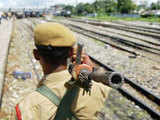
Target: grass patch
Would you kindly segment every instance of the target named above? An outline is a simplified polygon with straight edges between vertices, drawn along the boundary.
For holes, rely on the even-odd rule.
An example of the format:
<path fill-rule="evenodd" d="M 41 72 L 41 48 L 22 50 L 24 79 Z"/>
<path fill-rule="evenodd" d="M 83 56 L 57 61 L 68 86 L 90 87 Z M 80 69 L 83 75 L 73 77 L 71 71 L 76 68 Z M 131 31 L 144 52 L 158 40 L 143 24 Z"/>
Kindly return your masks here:
<path fill-rule="evenodd" d="M 89 17 L 87 18 L 95 20 L 110 21 L 116 21 L 120 20 L 129 21 L 137 21 L 152 22 L 156 22 L 160 23 L 160 17 L 151 17 L 145 18 L 139 17 L 139 18 L 125 17 L 118 17 L 105 15 L 101 15 L 99 16 L 93 17 Z M 79 18 L 83 17 L 81 16 L 75 16 L 73 17 Z"/>

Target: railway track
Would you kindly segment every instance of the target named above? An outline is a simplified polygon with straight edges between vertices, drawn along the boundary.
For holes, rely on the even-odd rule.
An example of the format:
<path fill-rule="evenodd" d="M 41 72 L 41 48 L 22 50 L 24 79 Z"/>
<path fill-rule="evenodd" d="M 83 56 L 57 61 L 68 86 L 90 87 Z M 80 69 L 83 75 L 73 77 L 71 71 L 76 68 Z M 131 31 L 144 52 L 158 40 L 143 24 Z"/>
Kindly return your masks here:
<path fill-rule="evenodd" d="M 99 33 L 112 36 L 117 36 L 115 37 L 119 38 L 129 41 L 127 42 L 132 42 L 132 43 L 141 45 L 145 45 L 144 47 L 150 46 L 154 48 L 160 48 L 157 46 L 160 46 L 159 40 L 158 42 L 154 39 L 152 38 L 139 35 L 129 32 L 123 32 L 125 31 L 109 28 L 103 27 L 96 25 L 92 25 L 86 24 L 79 22 L 74 22 L 64 21 L 67 23 L 76 26 L 74 27 L 78 27 L 82 29 L 86 29 L 92 31 L 96 31 L 97 33 L 96 29 L 100 30 L 99 31 L 98 33 Z M 92 30 L 91 30 L 88 28 L 92 28 Z"/>
<path fill-rule="evenodd" d="M 155 41 L 157 40 L 150 37 L 147 37 L 131 33 L 132 32 L 125 32 L 121 30 L 121 31 L 116 29 L 116 30 L 114 29 L 102 27 L 96 26 L 95 25 L 83 24 L 82 23 L 65 21 L 64 25 L 65 24 L 69 23 L 68 24 L 72 25 L 72 27 L 77 27 L 78 29 L 82 29 L 88 31 L 98 33 L 104 36 L 113 38 L 118 39 L 123 39 L 123 42 L 128 43 L 133 46 L 134 45 L 145 48 L 153 49 L 154 50 L 158 50 L 159 52 L 159 48 L 160 44 L 159 41 Z M 95 30 L 99 30 L 98 32 Z M 91 28 L 93 29 L 88 29 Z"/>
<path fill-rule="evenodd" d="M 150 92 L 146 89 L 129 79 L 127 78 L 125 78 L 125 83 L 122 87 L 118 89 L 118 91 L 128 98 L 132 100 L 138 105 L 142 108 L 146 110 L 154 119 L 159 120 L 160 118 L 160 97 L 157 96 Z M 90 57 L 95 63 L 104 68 L 107 70 L 114 72 L 116 71 L 102 63 L 101 62 L 90 55 Z M 134 96 L 133 94 L 134 92 Z"/>
<path fill-rule="evenodd" d="M 159 33 L 158 31 L 160 30 L 160 25 L 159 24 L 156 24 L 157 26 L 152 26 L 152 25 L 149 25 L 149 23 L 144 25 L 144 24 L 141 24 L 139 23 L 138 24 L 134 22 L 134 23 L 133 22 L 129 22 L 129 21 L 112 21 L 110 23 L 114 23 L 119 25 L 131 26 L 131 27 L 143 28 L 142 30 L 145 29 L 150 31 L 150 30 L 153 30 L 156 31 L 155 33 Z M 95 19 L 93 20 L 93 19 L 89 19 L 89 18 L 80 18 L 80 19 L 78 19 L 78 20 L 86 20 L 86 21 L 92 21 L 92 22 L 102 22 L 103 23 L 104 22 L 107 22 L 103 20 L 97 20 L 97 19 Z M 152 24 L 151 22 L 150 24 Z M 159 27 L 157 27 L 159 25 Z M 77 20 L 77 19 L 76 19 Z"/>
<path fill-rule="evenodd" d="M 147 37 L 143 35 L 138 35 L 134 33 L 120 30 L 115 29 L 111 28 L 104 27 L 100 26 L 100 28 L 98 25 L 98 29 L 102 30 L 100 31 L 105 31 L 113 34 L 117 34 L 123 36 L 135 39 L 138 41 L 141 41 L 143 43 L 147 43 L 152 46 L 152 45 L 156 46 L 160 46 L 160 45 L 159 41 L 157 41 L 154 39 L 150 37 Z M 96 25 L 95 27 L 97 27 Z"/>
<path fill-rule="evenodd" d="M 153 51 L 152 49 L 140 45 L 140 46 L 136 44 L 128 42 L 128 41 L 123 39 L 112 36 L 108 36 L 108 35 L 97 32 L 93 31 L 95 30 L 90 30 L 82 28 L 78 26 L 78 27 L 74 25 L 65 23 L 66 22 L 60 22 L 66 25 L 72 29 L 74 31 L 84 35 L 100 41 L 111 46 L 123 51 L 130 53 L 136 57 L 137 56 L 141 56 L 146 58 L 150 60 L 152 60 L 156 62 L 160 62 L 158 57 L 160 53 L 156 50 Z M 108 39 L 109 38 L 111 39 Z"/>
<path fill-rule="evenodd" d="M 113 21 L 111 22 L 116 23 L 125 25 L 129 26 L 128 25 L 132 26 L 136 27 L 134 26 L 141 28 L 143 28 L 149 30 L 156 30 L 156 32 L 156 33 L 160 33 L 158 32 L 157 31 L 159 31 L 160 29 L 160 27 L 152 27 L 148 25 L 145 26 L 138 24 L 135 23 L 133 24 L 126 22 L 128 23 L 125 23 L 121 21 Z"/>
<path fill-rule="evenodd" d="M 109 22 L 107 23 L 112 23 L 113 24 L 121 27 L 122 26 L 123 27 L 124 25 L 125 28 L 132 29 L 140 31 L 149 32 L 159 34 L 160 32 L 159 33 L 160 28 L 156 27 L 144 26 L 131 23 L 133 24 L 129 23 L 128 24 L 126 20 L 125 22 L 119 21 L 111 21 L 113 22 Z M 95 21 L 93 20 L 92 20 L 93 22 Z"/>
<path fill-rule="evenodd" d="M 128 25 L 128 26 L 120 24 L 115 24 L 111 22 L 98 22 L 87 20 L 72 19 L 68 19 L 71 21 L 80 22 L 94 25 L 99 26 L 108 27 L 116 29 L 130 32 L 138 34 L 147 36 L 152 37 L 158 39 L 160 38 L 160 34 L 159 34 L 160 32 L 157 30 L 152 31 L 154 30 L 152 30 L 139 28 L 131 26 Z"/>
<path fill-rule="evenodd" d="M 71 26 L 75 28 L 80 29 L 84 31 L 90 32 L 104 37 L 108 37 L 113 39 L 120 43 L 124 43 L 128 45 L 128 46 L 135 47 L 139 49 L 143 49 L 142 50 L 157 54 L 157 53 L 159 54 L 160 49 L 156 46 L 145 44 L 147 43 L 140 42 L 136 42 L 135 39 L 132 39 L 128 37 L 125 37 L 119 36 L 115 34 L 109 34 L 111 33 L 106 34 L 106 32 L 100 31 L 99 32 L 95 31 L 94 27 L 92 31 L 90 27 L 89 30 L 87 27 L 87 29 L 83 27 L 81 27 L 78 25 L 72 24 L 68 24 Z"/>

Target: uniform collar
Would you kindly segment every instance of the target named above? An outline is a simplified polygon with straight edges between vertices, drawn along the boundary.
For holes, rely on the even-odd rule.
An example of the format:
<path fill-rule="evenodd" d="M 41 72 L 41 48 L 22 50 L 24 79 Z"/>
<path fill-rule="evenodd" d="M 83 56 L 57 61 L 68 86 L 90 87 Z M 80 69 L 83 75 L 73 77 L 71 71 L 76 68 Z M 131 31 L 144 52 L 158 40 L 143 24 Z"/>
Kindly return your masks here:
<path fill-rule="evenodd" d="M 63 71 L 52 73 L 44 76 L 42 80 L 42 84 L 47 85 L 49 87 L 56 85 L 62 82 L 64 82 L 64 83 L 70 80 L 71 78 L 71 76 L 69 72 L 67 71 L 69 70 L 63 70 Z"/>

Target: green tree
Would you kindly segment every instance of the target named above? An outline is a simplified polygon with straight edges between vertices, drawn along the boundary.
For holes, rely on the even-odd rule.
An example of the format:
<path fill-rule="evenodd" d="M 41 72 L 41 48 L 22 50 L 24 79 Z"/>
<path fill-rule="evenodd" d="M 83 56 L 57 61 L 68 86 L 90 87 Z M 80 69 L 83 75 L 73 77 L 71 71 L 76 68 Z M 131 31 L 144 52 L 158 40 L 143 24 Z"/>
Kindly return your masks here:
<path fill-rule="evenodd" d="M 84 11 L 87 13 L 93 13 L 94 11 L 94 6 L 91 4 L 88 3 L 84 4 Z"/>
<path fill-rule="evenodd" d="M 152 3 L 150 9 L 152 10 L 156 10 L 160 9 L 160 1 L 157 1 L 157 3 Z"/>
<path fill-rule="evenodd" d="M 72 12 L 73 12 L 74 6 L 70 5 L 66 5 L 64 8 L 64 10 L 68 10 Z"/>
<path fill-rule="evenodd" d="M 85 3 L 87 4 L 81 3 L 80 3 L 76 6 L 75 10 L 77 15 L 85 15 L 90 13 L 94 13 L 95 9 L 93 4 Z"/>
<path fill-rule="evenodd" d="M 105 12 L 110 13 L 116 12 L 117 10 L 117 2 L 114 0 L 106 0 L 104 1 L 105 5 Z"/>
<path fill-rule="evenodd" d="M 136 7 L 136 5 L 134 4 L 132 0 L 117 0 L 117 8 L 120 13 L 131 13 Z"/>
<path fill-rule="evenodd" d="M 84 4 L 83 3 L 79 3 L 76 7 L 76 9 L 75 10 L 77 15 L 82 15 L 84 13 L 85 9 L 84 8 Z"/>
<path fill-rule="evenodd" d="M 66 5 L 64 8 L 64 10 L 71 11 L 71 13 L 75 13 L 74 10 L 74 6 L 70 5 Z"/>
<path fill-rule="evenodd" d="M 93 3 L 94 9 L 95 7 L 95 12 L 100 13 L 105 13 L 105 0 L 97 0 Z"/>

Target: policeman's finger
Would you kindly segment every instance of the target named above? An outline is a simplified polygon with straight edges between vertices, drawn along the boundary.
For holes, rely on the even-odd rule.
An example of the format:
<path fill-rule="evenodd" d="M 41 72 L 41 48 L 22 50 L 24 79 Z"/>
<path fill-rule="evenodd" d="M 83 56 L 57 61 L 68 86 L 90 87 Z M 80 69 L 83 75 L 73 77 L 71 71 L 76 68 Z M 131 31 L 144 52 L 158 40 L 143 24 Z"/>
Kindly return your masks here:
<path fill-rule="evenodd" d="M 74 47 L 73 48 L 73 54 L 77 54 L 78 47 L 76 46 Z M 86 53 L 85 52 L 83 48 L 81 55 L 82 54 Z"/>
<path fill-rule="evenodd" d="M 76 55 L 74 55 L 73 54 L 72 59 L 76 59 Z"/>
<path fill-rule="evenodd" d="M 72 61 L 76 60 L 76 57 L 78 56 L 74 55 L 72 57 Z M 82 63 L 84 60 L 85 55 L 82 55 L 81 60 Z"/>

